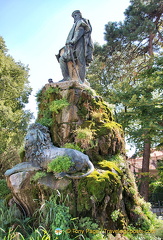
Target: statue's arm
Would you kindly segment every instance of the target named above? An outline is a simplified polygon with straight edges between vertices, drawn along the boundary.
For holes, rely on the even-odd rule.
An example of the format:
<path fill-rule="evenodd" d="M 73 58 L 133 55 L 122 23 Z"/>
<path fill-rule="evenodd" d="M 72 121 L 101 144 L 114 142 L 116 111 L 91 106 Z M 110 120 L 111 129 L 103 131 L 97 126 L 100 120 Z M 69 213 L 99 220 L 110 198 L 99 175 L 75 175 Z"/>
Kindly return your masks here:
<path fill-rule="evenodd" d="M 77 24 L 73 38 L 69 43 L 75 45 L 84 34 L 90 30 L 88 25 L 82 20 L 80 20 Z"/>
<path fill-rule="evenodd" d="M 84 31 L 84 27 L 80 26 L 82 27 L 80 27 L 76 30 L 73 38 L 70 42 L 70 44 L 74 44 L 75 45 L 78 41 L 84 34 L 85 30 Z"/>

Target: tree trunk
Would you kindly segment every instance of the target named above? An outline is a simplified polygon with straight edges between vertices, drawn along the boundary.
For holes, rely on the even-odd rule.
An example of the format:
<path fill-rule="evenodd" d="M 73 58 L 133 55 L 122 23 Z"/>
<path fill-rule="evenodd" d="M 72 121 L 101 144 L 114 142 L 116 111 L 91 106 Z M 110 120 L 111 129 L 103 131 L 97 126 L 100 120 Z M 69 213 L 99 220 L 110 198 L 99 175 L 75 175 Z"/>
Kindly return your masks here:
<path fill-rule="evenodd" d="M 150 150 L 151 144 L 149 139 L 145 139 L 144 144 L 143 158 L 142 167 L 142 173 L 141 180 L 140 193 L 145 200 L 148 201 L 149 185 L 149 171 L 150 155 Z"/>
<path fill-rule="evenodd" d="M 153 50 L 153 40 L 155 35 L 154 34 L 150 34 L 149 37 L 149 47 L 148 51 L 150 56 L 152 57 L 154 55 Z"/>
<path fill-rule="evenodd" d="M 150 139 L 145 139 L 144 142 L 143 158 L 142 165 L 141 185 L 140 186 L 140 193 L 145 200 L 148 201 L 149 189 L 149 172 L 150 154 L 150 148 L 151 146 Z M 148 51 L 150 56 L 152 57 L 154 53 L 153 52 L 153 40 L 155 35 L 151 33 L 149 36 L 149 42 Z M 151 68 L 151 66 L 148 67 Z"/>

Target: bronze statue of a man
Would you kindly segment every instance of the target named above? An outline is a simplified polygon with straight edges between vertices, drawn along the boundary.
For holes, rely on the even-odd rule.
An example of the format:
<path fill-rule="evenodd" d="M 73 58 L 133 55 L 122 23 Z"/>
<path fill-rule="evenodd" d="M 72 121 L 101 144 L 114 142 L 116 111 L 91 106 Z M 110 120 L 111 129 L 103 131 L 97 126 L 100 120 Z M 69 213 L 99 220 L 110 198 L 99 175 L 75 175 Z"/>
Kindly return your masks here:
<path fill-rule="evenodd" d="M 56 56 L 60 64 L 61 69 L 63 77 L 64 78 L 60 81 L 78 80 L 80 83 L 84 83 L 85 80 L 86 68 L 93 59 L 93 44 L 91 38 L 91 36 L 92 28 L 88 19 L 82 18 L 82 14 L 79 10 L 75 10 L 72 14 L 72 16 L 74 19 L 74 23 L 68 35 L 65 46 L 60 50 L 58 55 Z"/>

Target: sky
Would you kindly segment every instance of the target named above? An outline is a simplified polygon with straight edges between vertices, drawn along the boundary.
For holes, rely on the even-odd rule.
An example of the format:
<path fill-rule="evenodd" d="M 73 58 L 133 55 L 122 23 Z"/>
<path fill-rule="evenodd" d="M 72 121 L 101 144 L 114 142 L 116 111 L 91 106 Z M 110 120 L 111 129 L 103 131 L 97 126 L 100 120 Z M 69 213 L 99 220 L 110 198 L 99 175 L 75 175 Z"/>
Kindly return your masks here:
<path fill-rule="evenodd" d="M 25 65 L 30 67 L 29 76 L 30 85 L 33 90 L 29 100 L 27 107 L 29 109 L 33 112 L 35 117 L 37 116 L 37 105 L 35 100 L 35 96 L 38 90 L 39 90 L 47 83 L 49 78 L 52 78 L 55 83 L 62 79 L 60 67 L 55 56 L 64 45 L 68 34 L 73 24 L 73 19 L 70 14 L 75 10 L 80 10 L 83 17 L 90 20 L 93 29 L 92 34 L 93 42 L 97 42 L 100 44 L 104 44 L 104 37 L 105 25 L 110 21 L 123 21 L 124 17 L 124 11 L 130 4 L 130 0 L 50 0 L 0 0 L 0 34 L 4 39 L 10 55 L 17 61 L 21 61 Z"/>

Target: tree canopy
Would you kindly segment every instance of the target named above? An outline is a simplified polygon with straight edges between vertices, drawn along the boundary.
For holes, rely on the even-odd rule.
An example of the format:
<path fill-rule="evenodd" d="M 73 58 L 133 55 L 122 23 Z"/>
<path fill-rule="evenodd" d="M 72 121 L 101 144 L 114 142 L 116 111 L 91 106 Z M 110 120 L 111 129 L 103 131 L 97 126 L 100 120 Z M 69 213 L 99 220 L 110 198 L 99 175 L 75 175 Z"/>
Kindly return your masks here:
<path fill-rule="evenodd" d="M 28 67 L 24 66 L 21 62 L 15 62 L 13 58 L 9 54 L 8 56 L 8 51 L 5 45 L 5 43 L 2 37 L 0 37 L 0 154 L 4 153 L 9 148 L 20 146 L 23 140 L 26 129 L 28 124 L 31 117 L 31 113 L 24 110 L 25 104 L 28 103 L 28 98 L 31 92 L 31 89 L 29 85 L 28 76 Z"/>
<path fill-rule="evenodd" d="M 163 44 L 163 22 L 162 18 L 163 10 L 163 3 L 159 0 L 130 0 L 130 6 L 126 9 L 124 22 L 109 22 L 105 27 L 104 37 L 107 43 L 102 46 L 95 44 L 95 57 L 94 61 L 90 67 L 88 73 L 88 78 L 90 81 L 92 87 L 100 94 L 104 96 L 109 103 L 115 104 L 115 114 L 117 121 L 123 125 L 127 138 L 135 143 L 138 151 L 143 149 L 144 153 L 144 162 L 146 162 L 145 172 L 149 172 L 149 163 L 150 149 L 153 144 L 159 144 L 162 140 L 161 136 L 163 128 L 163 107 L 162 103 L 163 89 L 163 54 L 162 50 Z"/>

